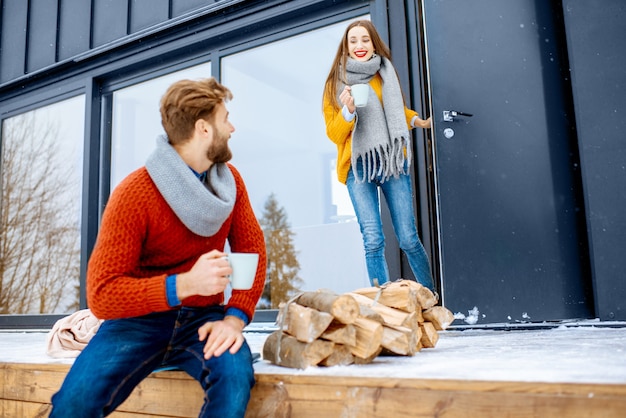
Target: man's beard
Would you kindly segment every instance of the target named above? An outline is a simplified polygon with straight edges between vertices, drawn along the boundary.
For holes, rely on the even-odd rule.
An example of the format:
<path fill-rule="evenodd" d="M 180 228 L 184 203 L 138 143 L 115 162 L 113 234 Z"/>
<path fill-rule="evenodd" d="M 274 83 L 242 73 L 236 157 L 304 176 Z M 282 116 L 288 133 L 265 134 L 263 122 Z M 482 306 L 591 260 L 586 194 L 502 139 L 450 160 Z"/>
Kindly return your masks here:
<path fill-rule="evenodd" d="M 212 126 L 214 139 L 212 143 L 207 150 L 207 158 L 214 163 L 224 163 L 230 161 L 232 157 L 232 153 L 228 145 L 228 141 L 231 135 L 219 132 L 214 126 Z"/>

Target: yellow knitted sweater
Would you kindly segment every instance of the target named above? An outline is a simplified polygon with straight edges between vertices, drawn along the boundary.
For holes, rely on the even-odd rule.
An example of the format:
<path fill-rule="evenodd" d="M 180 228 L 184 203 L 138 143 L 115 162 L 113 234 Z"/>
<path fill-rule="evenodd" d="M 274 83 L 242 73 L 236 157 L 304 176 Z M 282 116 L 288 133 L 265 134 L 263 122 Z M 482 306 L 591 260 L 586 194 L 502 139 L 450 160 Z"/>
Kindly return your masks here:
<path fill-rule="evenodd" d="M 341 109 L 337 110 L 333 105 L 332 101 L 337 99 L 325 96 L 323 107 L 327 136 L 337 147 L 338 152 L 337 159 L 337 174 L 338 180 L 345 185 L 351 162 L 351 150 L 352 132 L 356 118 L 349 122 L 345 120 L 342 114 Z M 382 104 L 382 79 L 378 73 L 369 82 Z M 408 129 L 412 129 L 411 122 L 414 117 L 418 116 L 418 113 L 405 107 L 405 112 Z"/>

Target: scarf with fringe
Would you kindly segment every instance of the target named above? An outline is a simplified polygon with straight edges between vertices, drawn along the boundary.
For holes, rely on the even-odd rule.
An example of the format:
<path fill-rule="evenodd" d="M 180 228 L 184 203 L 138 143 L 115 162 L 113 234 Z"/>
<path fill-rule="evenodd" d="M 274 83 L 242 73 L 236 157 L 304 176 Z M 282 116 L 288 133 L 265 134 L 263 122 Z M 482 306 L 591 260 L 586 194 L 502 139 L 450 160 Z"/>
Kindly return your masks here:
<path fill-rule="evenodd" d="M 367 84 L 378 72 L 383 80 L 382 97 L 382 104 L 371 86 L 366 107 L 357 108 L 357 119 L 352 134 L 352 152 L 351 161 L 353 173 L 358 182 L 371 181 L 379 177 L 383 182 L 393 176 L 397 178 L 401 174 L 407 173 L 411 162 L 411 138 L 406 121 L 404 102 L 397 74 L 390 60 L 375 54 L 369 61 L 361 62 L 349 57 L 346 64 L 346 84 L 350 85 L 362 83 Z M 360 158 L 363 165 L 364 174 L 362 178 L 357 177 L 356 165 Z M 340 83 L 338 93 L 343 90 L 344 84 Z"/>

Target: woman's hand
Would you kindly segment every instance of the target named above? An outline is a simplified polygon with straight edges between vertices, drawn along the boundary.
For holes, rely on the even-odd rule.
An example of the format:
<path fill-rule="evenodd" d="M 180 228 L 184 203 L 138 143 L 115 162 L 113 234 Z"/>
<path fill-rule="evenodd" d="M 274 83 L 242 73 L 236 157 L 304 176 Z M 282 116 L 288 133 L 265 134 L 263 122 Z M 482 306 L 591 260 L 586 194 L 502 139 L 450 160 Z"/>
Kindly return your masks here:
<path fill-rule="evenodd" d="M 342 105 L 345 105 L 350 113 L 354 113 L 356 109 L 356 107 L 354 103 L 354 99 L 351 94 L 351 87 L 346 85 L 343 90 L 340 94 L 339 98 Z"/>
<path fill-rule="evenodd" d="M 418 117 L 415 120 L 415 127 L 424 128 L 422 129 L 427 129 L 432 127 L 431 118 L 432 117 L 430 117 L 425 120 L 422 119 Z"/>

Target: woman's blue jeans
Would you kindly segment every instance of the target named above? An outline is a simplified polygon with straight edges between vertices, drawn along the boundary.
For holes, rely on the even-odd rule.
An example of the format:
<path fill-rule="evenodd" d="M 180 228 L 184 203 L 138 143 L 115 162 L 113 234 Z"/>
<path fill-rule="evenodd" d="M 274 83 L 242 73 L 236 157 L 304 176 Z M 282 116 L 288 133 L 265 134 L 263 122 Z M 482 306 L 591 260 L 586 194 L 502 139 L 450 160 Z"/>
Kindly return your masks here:
<path fill-rule="evenodd" d="M 381 285 L 389 280 L 389 273 L 384 251 L 385 243 L 380 212 L 379 187 L 384 195 L 389 209 L 394 230 L 400 247 L 406 255 L 411 269 L 418 282 L 434 292 L 434 285 L 428 257 L 418 236 L 415 221 L 411 180 L 409 175 L 401 175 L 397 178 L 392 177 L 382 183 L 379 177 L 371 181 L 357 182 L 351 167 L 348 174 L 347 183 L 348 191 L 359 223 L 364 245 L 367 271 L 371 284 L 375 285 L 374 278 Z M 359 178 L 363 179 L 363 169 L 359 159 L 357 166 L 357 174 Z"/>
<path fill-rule="evenodd" d="M 200 383 L 205 393 L 204 404 L 198 417 L 243 417 L 250 397 L 250 391 L 255 382 L 250 349 L 246 342 L 234 356 L 227 351 L 220 356 L 205 360 L 203 354 L 204 341 L 199 341 L 197 329 L 206 322 L 224 319 L 224 309 L 220 305 L 208 308 L 183 308 L 174 311 L 155 313 L 140 317 L 104 321 L 96 334 L 76 359 L 61 388 L 52 398 L 53 409 L 50 417 L 86 418 L 103 417 L 113 412 L 142 380 L 159 367 L 176 367 L 186 372 Z"/>

